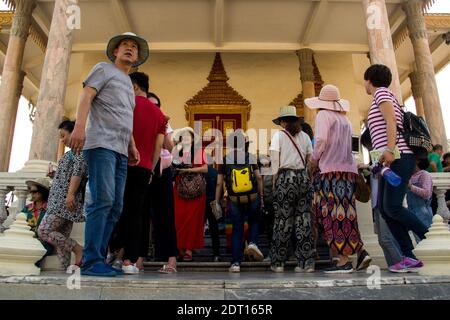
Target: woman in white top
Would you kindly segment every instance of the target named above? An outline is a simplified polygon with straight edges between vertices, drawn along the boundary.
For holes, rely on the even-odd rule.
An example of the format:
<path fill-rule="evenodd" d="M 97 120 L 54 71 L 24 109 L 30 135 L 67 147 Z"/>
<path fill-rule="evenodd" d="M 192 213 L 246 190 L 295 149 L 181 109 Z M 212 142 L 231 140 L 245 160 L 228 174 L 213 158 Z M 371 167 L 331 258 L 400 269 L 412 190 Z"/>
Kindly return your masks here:
<path fill-rule="evenodd" d="M 270 148 L 272 161 L 274 192 L 273 206 L 275 214 L 273 237 L 270 252 L 272 272 L 283 272 L 286 259 L 288 245 L 292 238 L 292 231 L 295 235 L 295 255 L 298 260 L 298 265 L 295 269 L 296 272 L 315 272 L 315 253 L 311 222 L 311 205 L 312 199 L 310 179 L 306 171 L 306 164 L 312 152 L 312 145 L 309 136 L 301 130 L 301 123 L 294 106 L 288 106 L 280 108 L 280 116 L 272 122 L 284 128 L 273 136 Z"/>

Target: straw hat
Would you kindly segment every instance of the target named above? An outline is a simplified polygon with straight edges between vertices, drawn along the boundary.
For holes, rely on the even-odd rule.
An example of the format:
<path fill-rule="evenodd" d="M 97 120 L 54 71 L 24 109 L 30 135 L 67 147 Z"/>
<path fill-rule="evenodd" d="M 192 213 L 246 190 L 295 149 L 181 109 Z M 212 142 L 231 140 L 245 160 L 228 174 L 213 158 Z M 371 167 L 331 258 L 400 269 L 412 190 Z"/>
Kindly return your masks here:
<path fill-rule="evenodd" d="M 322 88 L 318 97 L 310 98 L 304 100 L 306 106 L 312 109 L 325 109 L 338 112 L 343 111 L 348 112 L 350 109 L 350 105 L 348 100 L 342 99 L 340 98 L 340 94 L 339 89 L 335 86 L 330 84 L 326 85 Z"/>
<path fill-rule="evenodd" d="M 31 188 L 32 185 L 35 185 L 40 186 L 48 190 L 50 189 L 50 180 L 46 178 L 37 178 L 33 180 L 27 180 L 26 183 L 29 188 Z"/>
<path fill-rule="evenodd" d="M 187 132 L 191 133 L 194 137 L 194 141 L 198 141 L 199 137 L 200 136 L 196 135 L 192 127 L 184 127 L 182 128 L 181 128 L 174 130 L 173 135 L 173 139 L 176 145 L 180 140 L 180 138 L 183 134 Z"/>
<path fill-rule="evenodd" d="M 108 58 L 114 63 L 116 56 L 114 55 L 114 51 L 118 46 L 122 40 L 126 39 L 130 39 L 135 40 L 138 44 L 138 61 L 132 66 L 136 67 L 144 63 L 147 59 L 149 55 L 149 47 L 147 41 L 144 39 L 131 32 L 126 32 L 122 34 L 115 36 L 109 40 L 106 51 Z"/>
<path fill-rule="evenodd" d="M 292 117 L 301 118 L 297 115 L 297 111 L 295 106 L 284 106 L 280 108 L 280 113 L 278 117 L 279 118 L 274 119 L 273 122 L 274 124 L 279 125 L 280 125 L 281 119 L 287 117 Z"/>

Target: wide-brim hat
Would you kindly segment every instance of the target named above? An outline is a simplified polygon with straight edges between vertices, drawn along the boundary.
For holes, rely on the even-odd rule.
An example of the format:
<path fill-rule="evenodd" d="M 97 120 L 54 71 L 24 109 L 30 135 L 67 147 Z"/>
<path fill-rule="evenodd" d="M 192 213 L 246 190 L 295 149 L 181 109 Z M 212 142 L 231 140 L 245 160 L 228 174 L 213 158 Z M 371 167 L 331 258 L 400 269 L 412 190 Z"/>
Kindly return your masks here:
<path fill-rule="evenodd" d="M 195 134 L 194 129 L 190 127 L 185 127 L 181 128 L 174 130 L 173 135 L 173 139 L 175 143 L 175 144 L 179 143 L 179 140 L 182 135 L 187 132 L 191 133 L 194 137 L 194 141 L 196 142 L 199 140 L 199 136 Z"/>
<path fill-rule="evenodd" d="M 273 119 L 273 123 L 279 126 L 282 118 L 290 117 L 294 117 L 299 119 L 301 118 L 297 115 L 297 111 L 295 106 L 284 106 L 280 108 L 280 112 L 278 117 L 275 119 Z"/>
<path fill-rule="evenodd" d="M 50 180 L 46 178 L 35 178 L 37 179 L 29 180 L 28 180 L 25 182 L 29 189 L 32 185 L 36 185 L 44 188 L 48 190 L 50 189 Z"/>
<path fill-rule="evenodd" d="M 348 100 L 342 99 L 340 98 L 340 94 L 339 89 L 335 86 L 330 84 L 326 85 L 322 88 L 318 97 L 308 98 L 304 100 L 306 106 L 311 109 L 323 109 L 340 112 L 341 111 L 348 112 L 350 109 L 350 105 Z"/>
<path fill-rule="evenodd" d="M 122 40 L 127 39 L 131 39 L 135 40 L 138 44 L 138 61 L 132 67 L 136 67 L 144 63 L 148 59 L 149 55 L 149 49 L 148 42 L 144 38 L 140 37 L 135 34 L 131 32 L 126 32 L 122 34 L 115 36 L 109 40 L 106 51 L 108 57 L 113 63 L 117 57 L 114 55 L 114 51 L 118 46 Z"/>

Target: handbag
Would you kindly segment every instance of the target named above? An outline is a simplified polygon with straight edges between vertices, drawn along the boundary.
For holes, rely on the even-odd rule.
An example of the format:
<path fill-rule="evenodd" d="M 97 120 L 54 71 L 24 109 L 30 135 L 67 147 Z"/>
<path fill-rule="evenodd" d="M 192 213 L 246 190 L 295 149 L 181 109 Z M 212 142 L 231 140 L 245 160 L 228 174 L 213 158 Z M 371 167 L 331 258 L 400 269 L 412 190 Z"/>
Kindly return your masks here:
<path fill-rule="evenodd" d="M 359 172 L 356 178 L 356 190 L 355 194 L 356 200 L 360 201 L 361 202 L 366 203 L 370 200 L 371 196 L 371 191 L 370 187 L 366 182 L 366 181 L 362 172 Z"/>
<path fill-rule="evenodd" d="M 176 184 L 176 190 L 180 198 L 187 199 L 194 199 L 199 197 L 206 192 L 206 179 L 202 173 L 182 173 L 179 178 Z"/>

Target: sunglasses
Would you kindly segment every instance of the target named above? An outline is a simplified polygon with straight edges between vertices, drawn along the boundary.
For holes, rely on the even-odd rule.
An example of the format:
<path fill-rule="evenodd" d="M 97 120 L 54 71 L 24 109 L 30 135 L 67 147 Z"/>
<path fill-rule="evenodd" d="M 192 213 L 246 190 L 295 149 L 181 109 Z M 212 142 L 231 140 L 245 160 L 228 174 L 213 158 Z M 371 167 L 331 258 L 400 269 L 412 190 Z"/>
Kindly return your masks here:
<path fill-rule="evenodd" d="M 39 193 L 39 191 L 37 190 L 30 190 L 28 191 L 32 194 Z"/>

